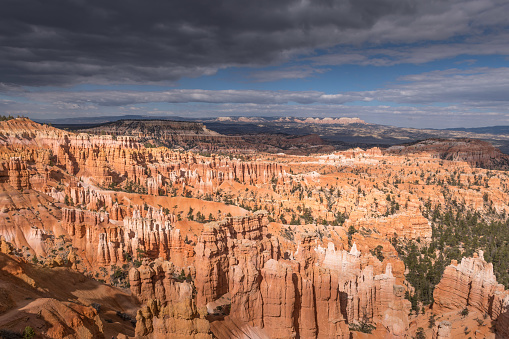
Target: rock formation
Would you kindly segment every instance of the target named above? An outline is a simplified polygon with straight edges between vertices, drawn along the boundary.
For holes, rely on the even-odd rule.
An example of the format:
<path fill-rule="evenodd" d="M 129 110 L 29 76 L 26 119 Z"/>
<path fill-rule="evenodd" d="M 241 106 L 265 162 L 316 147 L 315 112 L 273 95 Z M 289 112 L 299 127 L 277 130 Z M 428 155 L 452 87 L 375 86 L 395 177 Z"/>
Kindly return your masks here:
<path fill-rule="evenodd" d="M 221 224 L 211 225 L 208 232 L 204 231 L 197 246 L 196 270 L 197 306 L 209 305 L 215 300 L 228 293 L 231 297 L 231 317 L 253 328 L 262 328 L 269 337 L 276 338 L 298 337 L 311 338 L 319 335 L 345 337 L 349 336 L 348 324 L 363 321 L 378 323 L 394 336 L 403 336 L 408 328 L 409 301 L 404 300 L 404 287 L 396 285 L 389 263 L 384 274 L 375 275 L 372 266 L 367 266 L 365 259 L 354 247 L 351 252 L 336 251 L 331 243 L 328 249 L 313 246 L 313 239 L 305 239 L 299 247 L 294 260 L 280 260 L 278 244 L 267 241 L 263 214 L 257 214 L 254 224 L 249 219 L 243 223 L 231 219 Z M 230 236 L 224 237 L 226 231 Z"/>
<path fill-rule="evenodd" d="M 227 328 L 233 324 L 243 326 L 245 330 L 257 332 L 272 338 L 286 338 L 290 337 L 313 338 L 317 336 L 349 338 L 348 324 L 367 321 L 376 324 L 395 337 L 404 337 L 409 325 L 408 316 L 410 305 L 404 298 L 404 288 L 397 285 L 389 263 L 383 274 L 374 274 L 373 267 L 368 264 L 370 256 L 363 256 L 355 247 L 349 252 L 336 250 L 331 243 L 327 249 L 316 247 L 314 239 L 304 239 L 292 260 L 280 259 L 279 243 L 268 238 L 266 213 L 259 212 L 247 218 L 228 218 L 222 222 L 209 224 L 202 234 L 196 247 L 195 272 L 186 268 L 178 268 L 169 262 L 156 261 L 151 264 L 146 259 L 138 269 L 132 269 L 129 275 L 131 290 L 146 306 L 138 312 L 137 334 L 142 335 L 157 335 L 164 332 L 194 335 L 209 333 L 198 329 L 197 318 L 203 320 L 201 329 L 205 329 L 205 315 L 217 313 L 218 306 L 229 308 L 229 313 L 220 325 L 216 323 L 211 329 L 217 335 L 234 332 L 235 328 Z M 196 295 L 190 292 L 193 285 L 196 289 Z M 182 278 L 193 282 L 184 282 Z"/>
<path fill-rule="evenodd" d="M 31 305 L 29 313 L 37 314 L 37 317 L 43 319 L 47 323 L 52 324 L 44 334 L 47 338 L 84 338 L 89 339 L 100 338 L 104 338 L 103 330 L 103 324 L 94 307 L 77 305 L 70 302 L 62 302 L 49 298 L 40 298 L 35 305 Z M 21 307 L 20 311 L 25 310 Z"/>
<path fill-rule="evenodd" d="M 434 301 L 433 310 L 438 313 L 442 313 L 454 310 L 461 310 L 467 308 L 472 308 L 482 314 L 490 317 L 496 324 L 497 333 L 503 337 L 509 336 L 509 291 L 505 290 L 503 285 L 497 283 L 493 270 L 493 265 L 484 261 L 483 252 L 479 251 L 473 258 L 463 258 L 461 263 L 453 262 L 446 269 L 440 282 L 436 287 L 434 293 Z M 450 331 L 450 324 L 447 326 L 440 326 L 436 332 L 437 338 L 448 337 L 446 336 Z"/>
<path fill-rule="evenodd" d="M 452 338 L 451 335 L 451 323 L 447 321 L 441 321 L 434 329 L 432 338 L 435 339 L 448 339 Z"/>
<path fill-rule="evenodd" d="M 0 251 L 42 269 L 73 273 L 73 284 L 78 284 L 83 275 L 130 289 L 141 306 L 135 311 L 114 310 L 100 311 L 86 302 L 73 303 L 74 290 L 63 296 L 52 291 L 41 305 L 51 310 L 43 314 L 55 324 L 53 336 L 63 336 L 76 330 L 85 337 L 106 334 L 109 319 L 128 336 L 218 338 L 250 336 L 264 338 L 349 338 L 361 324 L 373 324 L 377 335 L 400 339 L 416 332 L 414 326 L 422 319 L 416 315 L 409 318 L 410 302 L 403 297 L 413 289 L 404 278 L 405 267 L 389 239 L 415 240 L 424 245 L 431 241 L 433 213 L 440 213 L 453 202 L 480 216 L 509 213 L 509 187 L 506 173 L 470 167 L 487 161 L 482 154 L 468 154 L 456 148 L 446 150 L 454 157 L 444 162 L 440 149 L 416 152 L 383 152 L 378 148 L 302 156 L 274 154 L 207 155 L 153 146 L 152 136 L 98 135 L 67 132 L 21 119 L 0 122 Z M 449 266 L 435 292 L 432 312 L 442 315 L 468 308 L 495 320 L 498 333 L 509 336 L 509 295 L 495 279 L 492 265 L 485 262 L 481 255 Z M 49 288 L 43 281 L 21 272 L 11 263 L 8 273 L 38 297 Z M 165 136 L 165 142 L 197 142 L 213 140 L 226 143 L 238 139 L 210 134 L 195 136 Z M 0 311 L 9 313 L 20 299 L 9 296 L 2 284 L 0 288 Z M 452 326 L 443 321 L 432 331 L 437 339 L 457 334 L 453 319 Z M 292 143 L 290 136 L 283 140 L 276 136 L 271 141 L 284 148 Z M 293 141 L 323 143 L 318 136 L 310 135 Z M 124 320 L 128 326 L 136 313 L 136 329 L 115 324 Z M 369 254 L 382 247 L 381 256 Z M 316 123 L 335 123 L 327 119 Z"/>
<path fill-rule="evenodd" d="M 180 263 L 185 262 L 191 249 L 187 249 L 179 230 L 172 227 L 173 216 L 164 214 L 161 210 L 150 209 L 145 213 L 145 217 L 141 216 L 140 210 L 134 209 L 131 217 L 123 218 L 123 225 L 110 223 L 109 213 L 86 211 L 75 209 L 63 208 L 63 224 L 72 239 L 74 246 L 81 249 L 90 263 L 97 263 L 102 265 L 109 264 L 123 263 L 130 258 L 146 257 L 171 259 L 175 262 Z"/>
<path fill-rule="evenodd" d="M 352 217 L 346 224 L 347 227 L 351 225 L 358 229 L 362 228 L 369 229 L 374 229 L 382 235 L 388 238 L 392 238 L 396 233 L 398 237 L 405 239 L 410 239 L 415 240 L 419 238 L 423 240 L 430 240 L 432 235 L 432 230 L 429 221 L 420 214 L 397 214 L 382 218 L 362 218 L 354 221 Z"/>
<path fill-rule="evenodd" d="M 136 305 L 130 296 L 121 291 L 86 278 L 82 275 L 65 268 L 54 269 L 40 266 L 35 267 L 14 255 L 0 254 L 0 337 L 21 337 L 16 335 L 29 326 L 33 329 L 37 337 L 57 339 L 64 338 L 105 338 L 105 334 L 123 328 L 122 324 L 113 324 L 111 319 L 117 311 L 125 314 L 135 310 Z M 130 334 L 130 322 L 124 332 Z"/>
<path fill-rule="evenodd" d="M 434 297 L 435 303 L 433 307 L 438 311 L 457 309 L 462 309 L 468 306 L 478 309 L 481 313 L 486 314 L 492 309 L 493 296 L 504 291 L 503 286 L 497 283 L 493 270 L 493 264 L 484 262 L 483 251 L 472 258 L 463 258 L 461 263 L 453 262 L 446 269 L 440 282 L 436 287 L 434 293 Z"/>
<path fill-rule="evenodd" d="M 139 268 L 133 268 L 129 273 L 131 292 L 146 304 L 138 312 L 136 318 L 136 335 L 141 337 L 149 335 L 153 338 L 166 338 L 170 336 L 176 338 L 195 338 L 199 339 L 212 338 L 209 322 L 205 317 L 207 313 L 206 308 L 197 308 L 194 296 L 194 287 L 192 283 L 185 281 L 185 275 L 180 278 L 173 264 L 167 261 L 155 261 L 151 267 L 146 259 Z"/>
<path fill-rule="evenodd" d="M 428 153 L 441 159 L 455 161 L 463 161 L 467 162 L 471 165 L 477 167 L 496 169 L 508 168 L 509 162 L 509 157 L 496 148 L 490 143 L 485 141 L 474 139 L 430 139 L 403 146 L 393 146 L 386 151 L 397 154 L 419 153 L 424 152 Z"/>

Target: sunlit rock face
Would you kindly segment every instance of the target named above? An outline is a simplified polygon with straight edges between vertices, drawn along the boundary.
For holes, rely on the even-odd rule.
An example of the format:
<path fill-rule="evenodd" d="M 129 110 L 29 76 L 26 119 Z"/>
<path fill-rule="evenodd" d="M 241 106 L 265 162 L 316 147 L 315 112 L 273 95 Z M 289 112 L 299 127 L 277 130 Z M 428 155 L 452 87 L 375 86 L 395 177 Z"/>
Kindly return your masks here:
<path fill-rule="evenodd" d="M 474 139 L 430 139 L 410 145 L 404 146 L 394 146 L 389 148 L 387 152 L 395 154 L 427 153 L 438 158 L 451 161 L 464 161 L 475 167 L 479 167 L 496 169 L 505 168 L 509 165 L 509 157 L 496 148 L 490 143 L 485 141 Z"/>
<path fill-rule="evenodd" d="M 497 333 L 506 337 L 509 333 L 509 291 L 505 290 L 503 285 L 497 283 L 496 277 L 493 272 L 493 264 L 485 262 L 482 251 L 481 251 L 472 258 L 463 258 L 460 264 L 454 261 L 446 269 L 440 282 L 436 287 L 434 293 L 434 301 L 433 310 L 439 313 L 443 313 L 467 309 L 473 309 L 486 317 L 490 317 L 496 324 Z M 441 324 L 434 335 L 438 338 L 448 338 L 451 330 L 451 323 L 448 324 Z"/>

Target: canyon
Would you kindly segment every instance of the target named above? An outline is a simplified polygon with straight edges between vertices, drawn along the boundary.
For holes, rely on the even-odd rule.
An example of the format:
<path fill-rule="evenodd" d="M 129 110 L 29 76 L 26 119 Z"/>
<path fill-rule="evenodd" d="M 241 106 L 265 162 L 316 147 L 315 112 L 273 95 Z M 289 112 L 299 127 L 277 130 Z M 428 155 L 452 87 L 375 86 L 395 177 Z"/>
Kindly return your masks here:
<path fill-rule="evenodd" d="M 505 219 L 509 212 L 508 174 L 503 170 L 507 157 L 487 142 L 467 140 L 434 140 L 382 150 L 377 147 L 339 151 L 327 147 L 318 136 L 298 138 L 302 144 L 316 144 L 315 152 L 278 152 L 291 146 L 293 138 L 273 137 L 278 147 L 238 151 L 258 142 L 210 132 L 204 125 L 125 121 L 94 131 L 69 132 L 23 118 L 0 121 L 0 329 L 2 335 L 17 335 L 29 325 L 40 337 L 55 338 L 304 338 L 411 338 L 422 332 L 429 338 L 484 337 L 509 337 L 509 292 L 497 280 L 495 269 L 480 247 L 473 253 L 459 251 L 459 260 L 444 261 L 444 270 L 433 291 L 433 303 L 412 300 L 419 286 L 411 285 L 404 249 L 411 245 L 423 252 L 436 241 L 438 215 L 457 215 L 452 208 L 486 222 Z M 175 142 L 212 144 L 205 153 L 170 147 Z M 317 123 L 364 124 L 356 120 Z M 441 260 L 433 253 L 432 265 Z"/>

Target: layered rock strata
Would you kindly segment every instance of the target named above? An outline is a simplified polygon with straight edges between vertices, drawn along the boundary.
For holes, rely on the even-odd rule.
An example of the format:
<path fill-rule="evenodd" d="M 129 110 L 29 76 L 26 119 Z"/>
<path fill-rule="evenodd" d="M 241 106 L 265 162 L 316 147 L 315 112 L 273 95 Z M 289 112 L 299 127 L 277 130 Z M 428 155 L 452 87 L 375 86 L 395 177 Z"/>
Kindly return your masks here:
<path fill-rule="evenodd" d="M 174 338 L 192 338 L 201 339 L 212 338 L 209 321 L 204 317 L 208 314 L 205 307 L 197 308 L 194 296 L 194 286 L 192 282 L 182 281 L 186 277 L 178 277 L 179 273 L 171 262 L 157 260 L 150 266 L 148 260 L 144 260 L 143 264 L 138 268 L 132 268 L 129 274 L 131 292 L 145 304 L 136 314 L 136 336 L 141 337 L 149 335 L 153 338 L 166 338 L 170 336 Z"/>
<path fill-rule="evenodd" d="M 461 310 L 467 308 L 472 308 L 496 321 L 497 334 L 499 334 L 503 337 L 509 337 L 509 291 L 505 290 L 503 285 L 497 283 L 496 277 L 493 272 L 493 265 L 484 261 L 483 252 L 479 251 L 473 258 L 463 258 L 460 264 L 454 261 L 445 270 L 441 280 L 434 290 L 434 301 L 433 310 L 439 313 L 455 310 Z"/>
<path fill-rule="evenodd" d="M 270 338 L 306 337 L 349 337 L 348 324 L 366 321 L 378 324 L 392 335 L 403 337 L 408 327 L 409 302 L 404 299 L 404 288 L 397 285 L 389 263 L 384 274 L 375 274 L 372 266 L 367 263 L 374 258 L 363 256 L 355 247 L 349 252 L 335 250 L 332 244 L 326 249 L 317 246 L 312 238 L 305 238 L 291 260 L 280 259 L 279 243 L 270 240 L 266 232 L 266 217 L 260 212 L 251 218 L 242 220 L 231 218 L 222 223 L 209 225 L 202 235 L 196 248 L 196 272 L 197 306 L 209 306 L 215 300 L 228 293 L 231 298 L 231 318 L 252 328 L 261 328 Z"/>
<path fill-rule="evenodd" d="M 131 258 L 138 258 L 143 257 L 172 259 L 176 262 L 185 262 L 189 256 L 187 252 L 193 250 L 188 248 L 180 234 L 180 230 L 172 228 L 173 216 L 164 214 L 161 210 L 149 209 L 143 218 L 139 210 L 134 210 L 132 217 L 124 218 L 123 225 L 110 223 L 109 213 L 88 211 L 76 209 L 63 208 L 63 224 L 72 241 L 74 246 L 80 249 L 91 264 L 95 263 L 103 265 L 124 263 Z"/>
<path fill-rule="evenodd" d="M 206 225 L 196 247 L 195 270 L 177 267 L 168 262 L 156 261 L 152 263 L 145 261 L 140 268 L 131 270 L 129 275 L 131 290 L 146 305 L 138 314 L 137 334 L 158 336 L 163 329 L 169 333 L 177 333 L 175 322 L 186 320 L 186 334 L 191 335 L 204 335 L 205 317 L 215 315 L 221 310 L 228 309 L 224 319 L 210 328 L 216 336 L 220 337 L 226 333 L 234 333 L 239 325 L 246 331 L 272 338 L 304 338 L 327 337 L 346 338 L 350 336 L 349 325 L 362 322 L 373 323 L 381 330 L 395 337 L 404 337 L 409 326 L 408 317 L 410 303 L 404 299 L 404 288 L 397 285 L 389 263 L 384 273 L 376 274 L 372 265 L 375 259 L 370 255 L 362 255 L 354 246 L 351 251 L 336 251 L 332 242 L 327 249 L 318 246 L 314 238 L 304 238 L 290 260 L 281 259 L 278 240 L 267 233 L 268 218 L 263 211 L 245 218 L 228 218 L 224 221 Z M 175 307 L 182 309 L 182 302 L 186 305 L 186 316 L 176 311 Z M 195 289 L 196 293 L 186 292 Z"/>

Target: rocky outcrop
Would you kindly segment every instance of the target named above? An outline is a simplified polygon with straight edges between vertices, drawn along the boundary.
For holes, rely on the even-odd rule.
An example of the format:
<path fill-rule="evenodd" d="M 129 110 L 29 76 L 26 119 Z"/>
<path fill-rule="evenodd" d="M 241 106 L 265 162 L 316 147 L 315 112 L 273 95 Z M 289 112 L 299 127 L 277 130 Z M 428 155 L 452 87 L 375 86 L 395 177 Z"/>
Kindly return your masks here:
<path fill-rule="evenodd" d="M 22 161 L 20 157 L 12 157 L 9 162 L 9 169 L 8 173 L 9 177 L 9 182 L 12 187 L 19 190 L 25 188 L 30 188 L 29 175 L 27 168 L 26 163 Z"/>
<path fill-rule="evenodd" d="M 467 308 L 472 308 L 496 321 L 496 325 L 497 333 L 505 337 L 509 336 L 509 291 L 505 290 L 503 285 L 497 283 L 495 275 L 493 273 L 493 265 L 484 261 L 483 252 L 479 250 L 479 254 L 475 254 L 473 258 L 463 258 L 460 264 L 454 261 L 447 267 L 440 282 L 435 288 L 433 310 L 438 313 Z M 443 332 L 438 331 L 437 338 L 443 338 L 438 335 Z M 448 333 L 447 329 L 443 329 L 444 333 Z"/>
<path fill-rule="evenodd" d="M 110 223 L 109 214 L 104 212 L 85 211 L 73 208 L 63 208 L 63 224 L 72 241 L 74 246 L 82 250 L 84 255 L 90 263 L 97 263 L 102 265 L 123 263 L 130 258 L 140 258 L 144 256 L 155 259 L 156 258 L 172 259 L 176 263 L 185 263 L 192 248 L 188 248 L 178 229 L 173 229 L 174 216 L 165 214 L 162 210 L 149 209 L 142 218 L 140 210 L 134 209 L 132 217 L 123 219 L 123 224 Z"/>
<path fill-rule="evenodd" d="M 452 324 L 448 321 L 441 321 L 433 330 L 433 332 L 432 339 L 448 339 L 452 338 L 451 334 L 451 330 Z"/>
<path fill-rule="evenodd" d="M 362 218 L 358 220 L 349 220 L 345 223 L 348 228 L 351 225 L 358 229 L 362 228 L 375 230 L 385 237 L 392 238 L 396 233 L 398 237 L 405 239 L 410 239 L 415 240 L 419 238 L 423 240 L 431 240 L 432 230 L 430 222 L 420 214 L 400 213 L 382 218 L 371 218 L 373 219 Z"/>
<path fill-rule="evenodd" d="M 176 338 L 195 338 L 199 339 L 212 338 L 209 321 L 204 317 L 208 314 L 205 307 L 197 308 L 194 296 L 194 287 L 191 281 L 183 281 L 186 276 L 178 276 L 179 272 L 170 262 L 157 260 L 150 265 L 146 259 L 139 268 L 132 268 L 129 274 L 131 292 L 145 304 L 137 313 L 136 320 L 136 336 L 150 336 L 150 338 L 166 338 L 170 336 Z"/>
<path fill-rule="evenodd" d="M 295 304 L 299 302 L 296 293 L 293 278 L 293 271 L 291 265 L 271 259 L 266 264 L 262 272 L 263 279 L 260 286 L 261 294 L 263 301 L 263 325 L 271 338 L 289 338 L 297 336 L 298 326 L 298 319 L 296 319 L 296 309 Z"/>
<path fill-rule="evenodd" d="M 137 323 L 135 332 L 137 337 L 164 338 L 172 337 L 173 338 L 185 338 L 208 339 L 213 338 L 210 329 L 209 321 L 205 319 L 206 312 L 198 313 L 193 301 L 190 288 L 181 288 L 178 295 L 176 295 L 173 300 L 163 305 L 154 299 L 150 300 L 147 305 L 142 307 L 138 312 L 136 318 Z"/>
<path fill-rule="evenodd" d="M 224 222 L 210 223 L 206 225 L 195 248 L 196 254 L 196 272 L 197 302 L 199 306 L 203 306 L 228 292 L 229 284 L 229 267 L 249 261 L 259 269 L 265 261 L 271 258 L 278 259 L 280 254 L 277 239 L 270 240 L 267 236 L 267 226 L 268 222 L 266 212 L 257 212 L 252 216 L 227 218 Z"/>
<path fill-rule="evenodd" d="M 344 251 L 336 251 L 333 244 L 329 243 L 328 249 L 317 248 L 317 252 L 324 256 L 322 267 L 329 268 L 332 274 L 337 277 L 339 284 L 339 292 L 347 299 L 343 306 L 345 318 L 351 323 L 368 322 L 377 323 L 386 328 L 391 335 L 403 337 L 409 326 L 408 315 L 410 308 L 410 303 L 404 298 L 405 288 L 396 284 L 396 279 L 392 273 L 392 267 L 390 263 L 386 264 L 385 273 L 375 275 L 373 265 L 368 265 L 367 257 L 363 257 L 354 244 L 350 252 Z"/>
<path fill-rule="evenodd" d="M 286 338 L 291 337 L 312 338 L 318 335 L 348 338 L 349 334 L 348 323 L 366 321 L 377 324 L 396 337 L 403 337 L 408 329 L 408 313 L 411 305 L 404 297 L 404 288 L 397 285 L 389 263 L 384 274 L 374 274 L 373 266 L 368 265 L 368 260 L 354 247 L 351 252 L 336 251 L 332 242 L 326 250 L 316 245 L 312 238 L 305 238 L 291 260 L 280 259 L 278 243 L 270 242 L 267 236 L 265 215 L 258 213 L 252 217 L 243 219 L 230 218 L 221 223 L 210 224 L 203 233 L 196 247 L 196 274 L 197 302 L 198 306 L 208 305 L 211 313 L 214 301 L 227 294 L 231 297 L 231 312 L 229 317 L 235 323 L 247 324 L 251 329 L 260 328 L 271 338 Z"/>
<path fill-rule="evenodd" d="M 41 298 L 36 302 L 31 304 L 29 313 L 36 313 L 37 317 L 44 320 L 46 329 L 43 333 L 45 337 L 52 338 L 82 338 L 87 339 L 104 338 L 103 329 L 103 324 L 95 309 L 89 306 L 84 306 L 69 302 L 63 302 L 50 298 Z"/>
<path fill-rule="evenodd" d="M 496 278 L 493 272 L 493 265 L 484 261 L 482 250 L 480 253 L 472 258 L 463 258 L 460 264 L 454 261 L 445 270 L 443 276 L 440 282 L 436 287 L 434 293 L 434 298 L 435 302 L 433 307 L 438 311 L 457 309 L 462 309 L 468 306 L 472 306 L 484 314 L 487 314 L 492 307 L 492 300 L 495 293 L 500 293 L 504 291 L 503 286 L 497 283 Z"/>
<path fill-rule="evenodd" d="M 149 257 L 154 258 L 160 258 L 171 259 L 176 263 L 185 261 L 185 248 L 184 239 L 182 238 L 178 229 L 173 229 L 172 224 L 175 220 L 173 215 L 165 215 L 162 210 L 155 210 L 151 209 L 143 218 L 139 210 L 135 210 L 131 218 L 125 218 L 123 227 L 124 235 L 125 251 L 133 255 L 140 251 Z"/>
<path fill-rule="evenodd" d="M 267 233 L 267 218 L 265 212 L 259 212 L 244 218 L 228 218 L 223 221 L 206 225 L 196 247 L 195 271 L 188 268 L 180 268 L 169 262 L 144 260 L 141 266 L 130 271 L 129 276 L 131 292 L 147 305 L 138 312 L 137 335 L 156 335 L 160 333 L 170 333 L 182 335 L 208 334 L 205 317 L 217 313 L 220 306 L 229 310 L 222 326 L 216 325 L 211 328 L 218 337 L 227 333 L 236 333 L 239 326 L 247 331 L 274 338 L 298 337 L 303 338 L 326 337 L 349 338 L 348 324 L 366 322 L 374 324 L 394 337 L 404 337 L 409 326 L 408 319 L 410 304 L 404 297 L 404 288 L 397 285 L 389 263 L 384 273 L 376 274 L 370 261 L 377 260 L 370 256 L 363 256 L 354 246 L 350 252 L 336 251 L 332 242 L 327 249 L 317 246 L 313 238 L 304 238 L 290 260 L 281 260 L 279 243 Z"/>
<path fill-rule="evenodd" d="M 509 157 L 493 146 L 491 143 L 476 139 L 430 139 L 407 145 L 390 147 L 387 152 L 394 154 L 402 154 L 421 153 L 425 152 L 441 159 L 453 161 L 464 161 L 475 167 L 495 169 L 503 169 L 509 167 Z"/>
<path fill-rule="evenodd" d="M 496 292 L 493 299 L 493 304 L 491 314 L 491 318 L 496 320 L 496 326 L 497 334 L 504 338 L 509 338 L 509 294 L 507 290 L 503 292 Z"/>
<path fill-rule="evenodd" d="M 0 253 L 7 254 L 11 254 L 13 249 L 13 247 L 11 243 L 7 242 L 4 236 L 0 235 Z"/>

